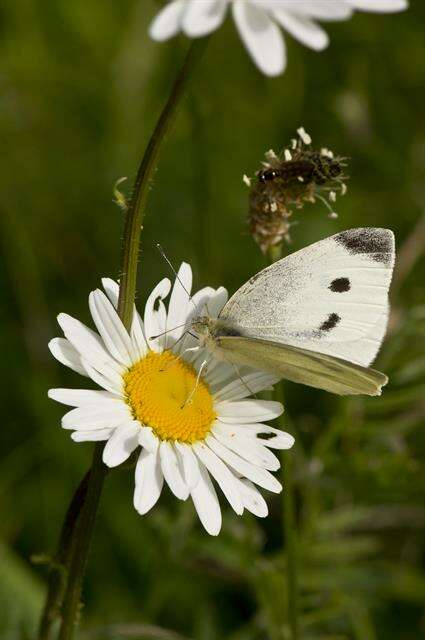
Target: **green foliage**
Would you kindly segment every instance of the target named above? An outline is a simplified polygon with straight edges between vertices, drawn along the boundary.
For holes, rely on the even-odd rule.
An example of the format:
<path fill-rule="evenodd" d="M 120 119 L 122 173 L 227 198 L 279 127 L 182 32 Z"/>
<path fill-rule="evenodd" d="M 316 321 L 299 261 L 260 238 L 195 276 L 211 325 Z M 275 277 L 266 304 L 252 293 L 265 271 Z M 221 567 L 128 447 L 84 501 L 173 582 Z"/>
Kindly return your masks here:
<path fill-rule="evenodd" d="M 196 286 L 225 284 L 231 291 L 265 263 L 246 231 L 247 191 L 240 177 L 254 172 L 267 148 L 281 149 L 302 123 L 317 144 L 350 158 L 349 193 L 336 203 L 340 218 L 331 221 L 320 203 L 302 210 L 293 229 L 294 249 L 353 225 L 391 226 L 396 232 L 400 259 L 394 285 L 392 327 L 376 365 L 391 377 L 381 399 L 342 399 L 288 384 L 286 426 L 297 433 L 295 458 L 302 640 L 415 640 L 423 623 L 424 581 L 424 375 L 423 225 L 417 226 L 424 200 L 421 116 L 418 107 L 423 79 L 423 3 L 411 1 L 411 11 L 393 16 L 360 14 L 348 23 L 326 25 L 333 41 L 326 52 L 315 54 L 290 41 L 288 72 L 273 81 L 260 76 L 246 55 L 229 20 L 213 38 L 160 162 L 148 207 L 140 271 L 140 299 L 168 270 L 154 246 L 159 241 L 173 262 L 188 259 L 195 269 Z M 147 27 L 158 3 L 130 0 L 21 3 L 4 0 L 0 9 L 1 240 L 5 265 L 0 273 L 2 297 L 0 346 L 3 360 L 0 486 L 0 602 L 0 637 L 10 640 L 32 638 L 41 604 L 46 567 L 30 563 L 31 554 L 53 552 L 66 505 L 90 461 L 91 445 L 75 445 L 59 427 L 61 409 L 46 399 L 49 386 L 79 386 L 79 378 L 55 364 L 47 352 L 47 340 L 58 333 L 53 317 L 62 310 L 88 321 L 86 296 L 104 274 L 117 277 L 123 214 L 113 201 L 118 178 L 128 176 L 118 189 L 127 194 L 141 154 L 188 43 L 183 38 L 161 45 L 148 40 Z M 107 480 L 86 582 L 81 640 L 138 638 L 221 640 L 284 640 L 286 636 L 285 552 L 281 497 L 269 496 L 270 516 L 264 521 L 234 515 L 222 501 L 225 514 L 222 535 L 213 540 L 202 531 L 191 504 L 178 504 L 166 491 L 153 512 L 141 519 L 132 508 L 133 479 L 128 471 L 114 471 Z"/>

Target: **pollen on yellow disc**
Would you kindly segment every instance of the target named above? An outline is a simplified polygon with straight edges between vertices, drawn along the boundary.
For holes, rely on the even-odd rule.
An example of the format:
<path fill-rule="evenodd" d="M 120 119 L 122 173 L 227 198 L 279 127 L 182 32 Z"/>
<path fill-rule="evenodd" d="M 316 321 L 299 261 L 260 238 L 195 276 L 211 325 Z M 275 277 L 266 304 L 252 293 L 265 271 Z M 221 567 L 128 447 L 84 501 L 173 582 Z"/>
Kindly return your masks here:
<path fill-rule="evenodd" d="M 197 384 L 197 373 L 192 366 L 171 352 L 156 353 L 151 351 L 123 375 L 127 401 L 131 407 L 134 415 L 143 425 L 150 426 L 158 437 L 163 440 L 177 440 L 182 442 L 191 443 L 204 439 L 208 433 L 216 416 L 213 406 L 213 399 L 207 385 L 201 378 Z"/>

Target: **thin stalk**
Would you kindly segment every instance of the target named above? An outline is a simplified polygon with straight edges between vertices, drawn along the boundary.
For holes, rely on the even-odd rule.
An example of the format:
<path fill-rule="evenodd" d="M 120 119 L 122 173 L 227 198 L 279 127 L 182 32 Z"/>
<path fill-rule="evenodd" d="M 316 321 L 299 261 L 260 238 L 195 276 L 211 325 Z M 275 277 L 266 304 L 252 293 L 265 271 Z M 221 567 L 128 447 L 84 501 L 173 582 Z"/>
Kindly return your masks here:
<path fill-rule="evenodd" d="M 125 223 L 118 312 L 126 327 L 130 327 L 135 297 L 140 239 L 146 205 L 149 193 L 149 187 L 157 162 L 161 148 L 173 123 L 181 100 L 187 88 L 188 82 L 197 63 L 207 43 L 208 38 L 195 39 L 190 47 L 182 68 L 175 82 L 167 102 L 161 114 L 147 147 L 136 177 L 132 198 L 129 204 Z"/>
<path fill-rule="evenodd" d="M 121 276 L 118 313 L 126 328 L 130 329 L 135 298 L 140 237 L 150 184 L 158 159 L 161 148 L 170 129 L 196 64 L 206 44 L 207 39 L 193 41 L 191 45 L 179 74 L 175 81 L 168 99 L 150 139 L 138 170 L 131 199 L 126 211 L 121 268 Z M 102 461 L 103 443 L 97 443 L 94 448 L 92 463 L 88 478 L 87 491 L 77 501 L 78 508 L 71 519 L 66 544 L 68 551 L 65 555 L 64 576 L 64 585 L 54 594 L 50 589 L 40 628 L 39 640 L 49 640 L 55 613 L 61 607 L 61 623 L 57 640 L 72 640 L 78 617 L 83 580 L 104 482 L 108 470 Z M 63 548 L 64 542 L 61 535 L 58 557 L 63 557 Z M 64 589 L 63 600 L 60 596 Z M 72 503 L 76 499 L 75 494 Z"/>
<path fill-rule="evenodd" d="M 287 563 L 287 607 L 290 635 L 290 640 L 298 640 L 299 636 L 299 632 L 298 575 L 297 542 L 294 491 L 294 461 L 292 452 L 282 452 L 282 480 L 284 488 L 282 497 L 283 505 L 283 531 L 285 540 Z"/>
<path fill-rule="evenodd" d="M 60 535 L 58 546 L 58 551 L 54 558 L 49 571 L 48 587 L 45 605 L 41 618 L 38 635 L 39 640 L 49 640 L 52 636 L 53 629 L 60 615 L 60 609 L 64 594 L 67 580 L 67 568 L 72 557 L 74 537 L 73 534 L 77 520 L 86 497 L 90 471 L 88 471 L 80 483 L 69 505 L 63 524 Z"/>
<path fill-rule="evenodd" d="M 282 630 L 282 640 L 299 640 L 299 619 L 297 541 L 294 489 L 294 474 L 293 451 L 281 453 L 282 469 L 282 480 L 283 490 L 282 495 L 283 529 L 287 562 L 286 567 L 286 609 L 288 618 L 289 636 Z M 282 245 L 277 245 L 270 248 L 268 254 L 269 262 L 274 263 L 282 257 Z M 275 387 L 275 399 L 285 405 L 283 381 Z"/>

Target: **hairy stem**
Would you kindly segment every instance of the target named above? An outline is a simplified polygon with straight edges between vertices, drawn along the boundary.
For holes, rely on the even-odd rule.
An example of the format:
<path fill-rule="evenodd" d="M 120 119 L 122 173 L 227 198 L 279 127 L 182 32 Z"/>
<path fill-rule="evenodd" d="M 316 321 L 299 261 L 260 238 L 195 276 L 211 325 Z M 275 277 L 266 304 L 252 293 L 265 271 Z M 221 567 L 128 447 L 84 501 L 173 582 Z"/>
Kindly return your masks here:
<path fill-rule="evenodd" d="M 137 173 L 132 197 L 128 207 L 125 224 L 118 312 L 125 326 L 130 327 L 136 290 L 137 268 L 139 254 L 140 238 L 146 205 L 149 193 L 149 187 L 157 162 L 161 148 L 174 121 L 178 107 L 187 87 L 188 81 L 209 39 L 203 38 L 194 41 L 190 47 L 182 68 L 175 82 L 167 102 L 156 125 Z"/>
<path fill-rule="evenodd" d="M 71 502 L 61 534 L 57 558 L 61 558 L 61 575 L 51 578 L 39 632 L 39 640 L 50 640 L 54 622 L 60 609 L 61 621 L 57 640 L 71 640 L 77 623 L 80 606 L 81 591 L 97 513 L 107 468 L 102 461 L 103 443 L 97 443 L 94 448 L 91 468 L 86 477 L 87 481 L 80 484 Z M 126 328 L 130 329 L 136 289 L 138 257 L 143 220 L 151 181 L 163 142 L 172 124 L 196 64 L 206 44 L 207 39 L 200 39 L 192 43 L 163 110 L 147 146 L 138 170 L 131 199 L 126 211 L 121 269 L 121 276 L 118 313 Z"/>

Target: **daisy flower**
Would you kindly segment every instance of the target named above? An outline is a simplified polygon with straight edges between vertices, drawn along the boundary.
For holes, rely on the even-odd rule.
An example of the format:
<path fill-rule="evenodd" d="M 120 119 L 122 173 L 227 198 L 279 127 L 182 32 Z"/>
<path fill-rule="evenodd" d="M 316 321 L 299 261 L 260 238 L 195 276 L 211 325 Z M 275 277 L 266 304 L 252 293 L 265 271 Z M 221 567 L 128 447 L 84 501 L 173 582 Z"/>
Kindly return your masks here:
<path fill-rule="evenodd" d="M 214 359 L 198 346 L 198 340 L 187 332 L 193 318 L 203 312 L 216 317 L 228 298 L 225 289 L 204 288 L 191 297 L 192 273 L 189 264 L 182 263 L 172 290 L 170 280 L 165 278 L 157 285 L 148 298 L 142 319 L 135 309 L 130 334 L 126 330 L 116 311 L 119 291 L 118 282 L 103 278 L 104 291 L 96 290 L 89 295 L 89 307 L 97 332 L 66 314 L 59 314 L 58 321 L 66 338 L 54 338 L 48 345 L 55 358 L 81 375 L 91 378 L 101 389 L 50 389 L 49 397 L 73 408 L 62 417 L 62 428 L 72 430 L 71 438 L 75 441 L 104 441 L 103 462 L 110 467 L 120 465 L 139 447 L 141 448 L 135 472 L 134 506 L 141 515 L 147 513 L 158 500 L 165 480 L 173 494 L 182 501 L 191 498 L 202 524 L 210 534 L 217 535 L 221 527 L 221 510 L 212 478 L 221 489 L 234 511 L 240 516 L 245 509 L 260 517 L 268 515 L 266 502 L 255 485 L 273 492 L 281 492 L 281 485 L 271 472 L 279 468 L 279 460 L 271 450 L 292 448 L 294 440 L 292 436 L 264 423 L 279 416 L 283 411 L 281 403 L 247 397 L 271 386 L 277 379 L 273 376 L 251 369 L 235 370 L 234 366 Z M 163 301 L 171 293 L 167 310 Z M 202 366 L 207 357 L 207 367 Z"/>
<path fill-rule="evenodd" d="M 267 75 L 274 76 L 283 72 L 286 66 L 286 50 L 281 28 L 304 45 L 318 51 L 323 50 L 329 43 L 328 35 L 316 21 L 334 21 L 350 19 L 354 11 L 391 12 L 405 10 L 408 5 L 407 0 L 171 0 L 156 16 L 150 26 L 150 36 L 155 40 L 162 41 L 174 36 L 181 31 L 189 37 L 201 37 L 210 33 L 222 25 L 230 4 L 235 23 L 240 36 L 249 53 L 260 70 Z"/>

